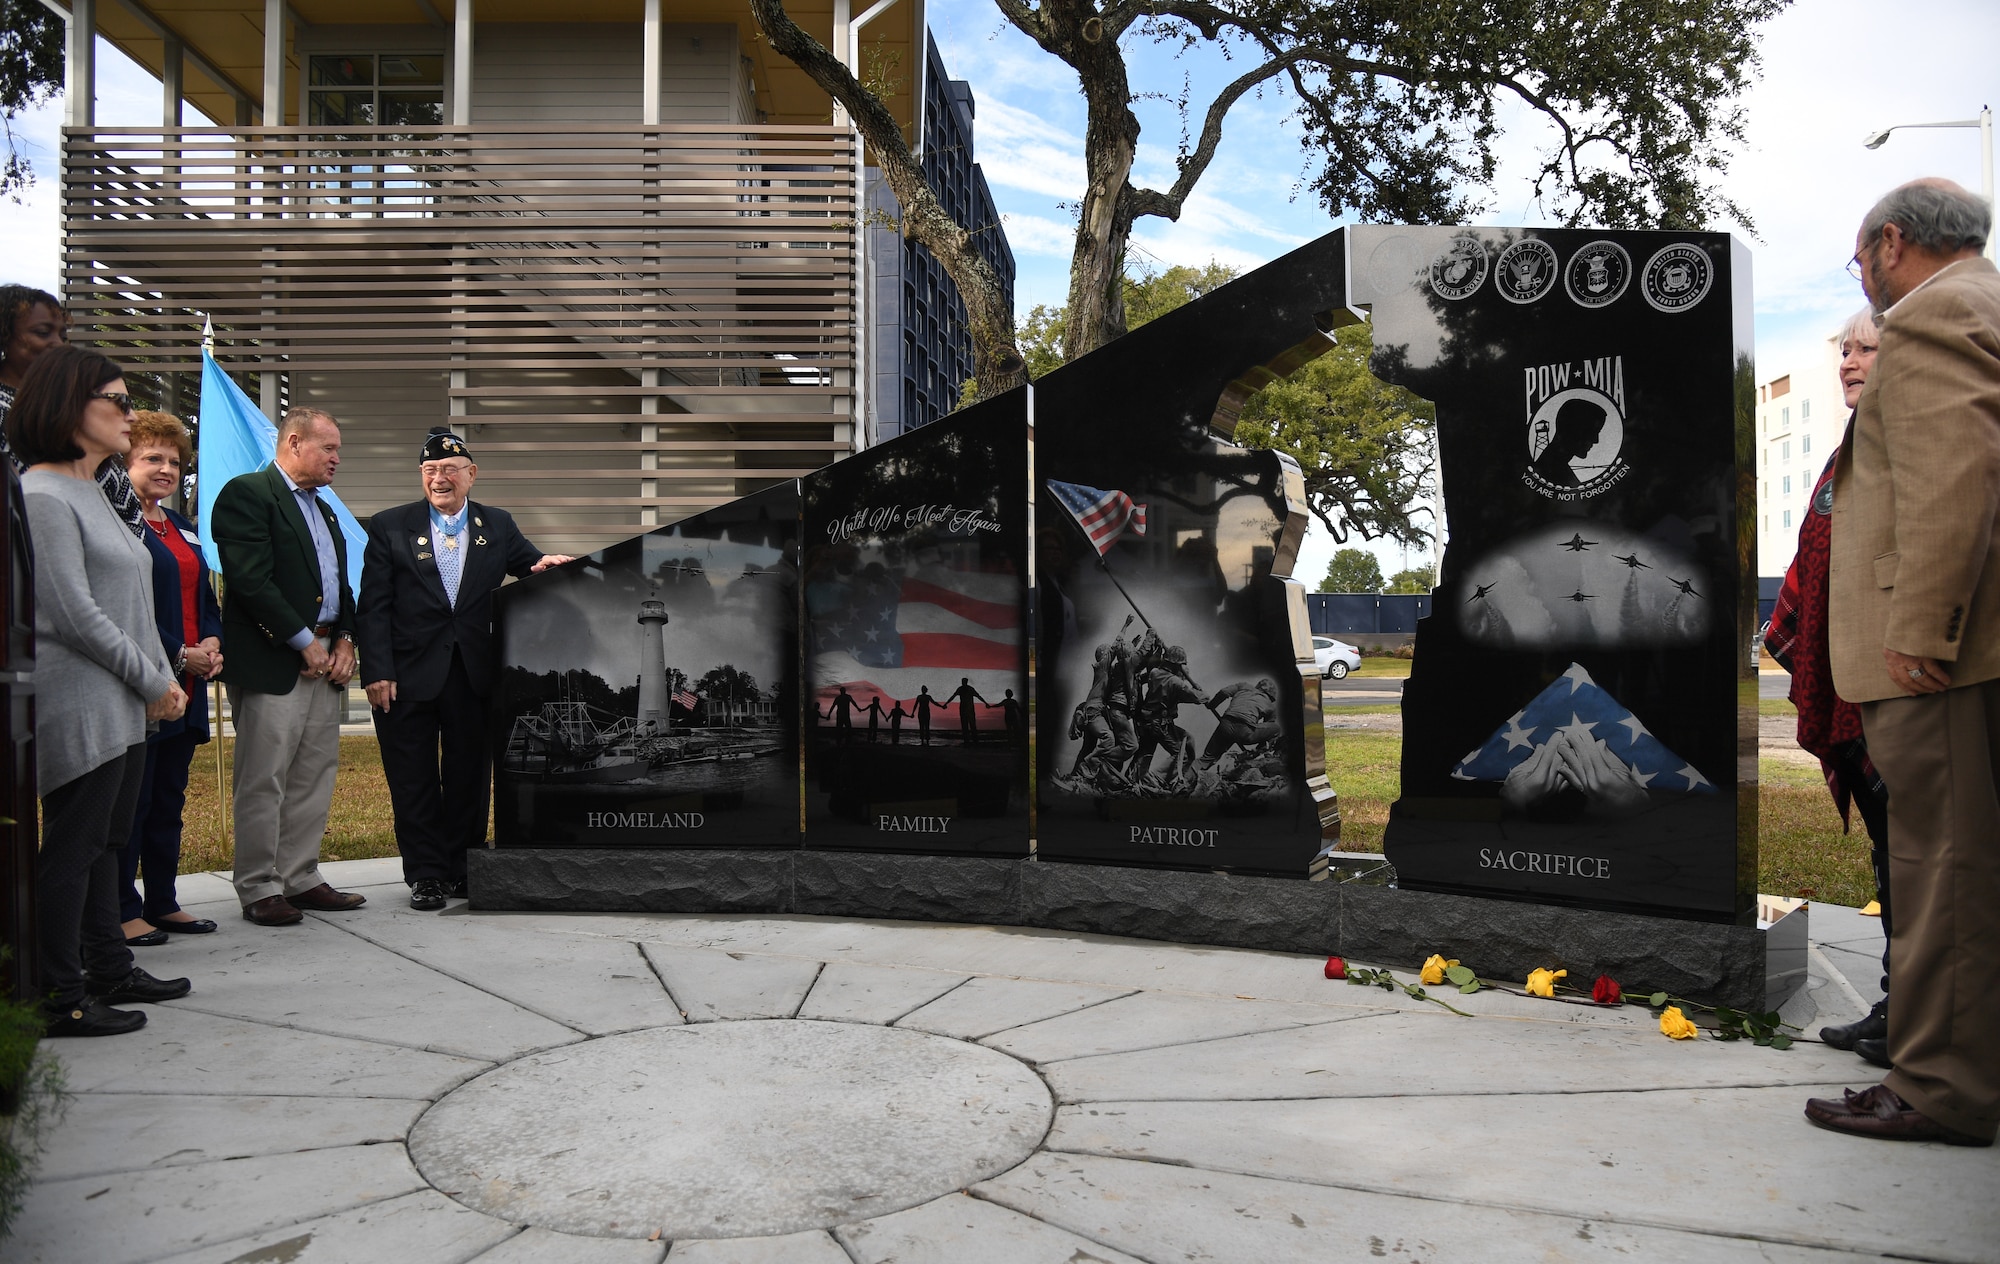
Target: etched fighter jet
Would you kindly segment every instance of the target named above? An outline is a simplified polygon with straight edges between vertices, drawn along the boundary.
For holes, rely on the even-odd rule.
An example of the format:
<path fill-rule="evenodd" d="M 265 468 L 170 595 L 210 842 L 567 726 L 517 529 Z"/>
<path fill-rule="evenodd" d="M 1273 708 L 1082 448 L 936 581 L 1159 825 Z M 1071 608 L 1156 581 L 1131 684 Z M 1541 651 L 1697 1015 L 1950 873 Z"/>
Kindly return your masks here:
<path fill-rule="evenodd" d="M 1576 532 L 1569 541 L 1561 542 L 1559 546 L 1573 552 L 1581 552 L 1600 542 L 1586 540 L 1581 537 L 1580 532 Z"/>
<path fill-rule="evenodd" d="M 1476 601 L 1484 600 L 1493 588 L 1497 587 L 1497 583 L 1478 586 L 1473 594 L 1468 600 L 1467 604 Z"/>
<path fill-rule="evenodd" d="M 1650 568 L 1650 565 L 1641 561 L 1636 554 L 1628 556 L 1622 555 L 1613 555 L 1630 569 Z"/>
<path fill-rule="evenodd" d="M 1579 589 L 1568 596 L 1566 599 L 1576 603 L 1580 603 L 1594 599 L 1594 595 L 1582 593 Z"/>
<path fill-rule="evenodd" d="M 1684 594 L 1699 598 L 1701 595 L 1693 589 L 1691 580 L 1682 580 L 1669 577 L 1671 583 Z"/>

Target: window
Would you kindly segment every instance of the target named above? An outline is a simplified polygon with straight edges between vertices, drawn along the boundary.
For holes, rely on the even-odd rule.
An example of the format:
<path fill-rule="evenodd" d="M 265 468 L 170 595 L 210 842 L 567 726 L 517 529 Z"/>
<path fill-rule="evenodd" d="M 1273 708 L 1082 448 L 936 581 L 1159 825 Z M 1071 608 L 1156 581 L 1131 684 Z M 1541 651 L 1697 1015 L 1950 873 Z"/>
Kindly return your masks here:
<path fill-rule="evenodd" d="M 1762 494 L 1767 500 L 1770 496 L 1770 485 L 1769 480 L 1764 480 L 1763 485 Z"/>
<path fill-rule="evenodd" d="M 1791 458 L 1791 445 L 1789 441 L 1786 441 L 1781 444 L 1781 460 L 1788 462 Z"/>
<path fill-rule="evenodd" d="M 1802 454 L 1810 454 L 1811 450 L 1811 440 L 1810 435 L 1804 435 L 1801 440 L 1801 450 Z"/>
<path fill-rule="evenodd" d="M 1785 510 L 1782 515 L 1782 526 L 1788 529 L 1791 525 L 1792 515 L 1790 510 Z"/>
<path fill-rule="evenodd" d="M 1781 425 L 1788 428 L 1791 420 L 1791 411 L 1788 405 L 1781 410 Z"/>
<path fill-rule="evenodd" d="M 436 54 L 355 54 L 312 55 L 309 60 L 309 126 L 437 126 L 443 123 L 443 56 Z"/>
<path fill-rule="evenodd" d="M 1786 495 L 1790 494 L 1792 490 L 1792 478 L 1788 475 L 1782 478 L 1782 493 Z"/>
<path fill-rule="evenodd" d="M 1800 405 L 1800 418 L 1802 422 L 1810 418 L 1810 399 L 1802 399 Z"/>

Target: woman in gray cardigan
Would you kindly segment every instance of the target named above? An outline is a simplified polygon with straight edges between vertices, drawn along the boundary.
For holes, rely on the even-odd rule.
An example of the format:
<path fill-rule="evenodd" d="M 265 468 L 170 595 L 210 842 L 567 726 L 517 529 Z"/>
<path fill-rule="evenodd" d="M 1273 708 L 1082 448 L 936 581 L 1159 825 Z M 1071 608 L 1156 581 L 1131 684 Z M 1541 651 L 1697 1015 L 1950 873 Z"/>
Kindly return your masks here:
<path fill-rule="evenodd" d="M 13 451 L 29 467 L 21 479 L 34 555 L 37 719 L 36 748 L 43 821 L 35 889 L 48 1036 L 93 1036 L 125 1033 L 145 1025 L 145 1014 L 109 1008 L 113 1003 L 158 1001 L 188 994 L 188 980 L 157 980 L 135 965 L 118 917 L 119 858 L 137 805 L 149 721 L 178 717 L 187 705 L 154 627 L 151 558 L 123 523 L 93 475 L 108 457 L 127 450 L 132 409 L 119 366 L 95 352 L 65 345 L 35 360 L 5 421 L 5 435 Z"/>

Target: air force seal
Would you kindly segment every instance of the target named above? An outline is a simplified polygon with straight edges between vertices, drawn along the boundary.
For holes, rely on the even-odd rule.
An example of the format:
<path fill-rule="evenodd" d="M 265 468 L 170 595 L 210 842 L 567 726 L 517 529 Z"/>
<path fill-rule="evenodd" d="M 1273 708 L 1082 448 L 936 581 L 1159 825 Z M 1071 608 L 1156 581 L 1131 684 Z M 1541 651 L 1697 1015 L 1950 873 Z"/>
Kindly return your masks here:
<path fill-rule="evenodd" d="M 1620 245 L 1607 239 L 1586 244 L 1571 258 L 1564 271 L 1565 287 L 1570 297 L 1581 306 L 1592 309 L 1607 306 L 1622 296 L 1630 282 L 1633 269 L 1630 257 Z"/>
<path fill-rule="evenodd" d="M 1456 237 L 1431 263 L 1431 287 L 1439 296 L 1449 300 L 1465 299 L 1477 291 L 1488 274 L 1489 262 L 1485 247 L 1477 238 L 1468 234 Z"/>
<path fill-rule="evenodd" d="M 1555 251 L 1543 240 L 1528 238 L 1515 243 L 1500 254 L 1495 275 L 1495 287 L 1504 299 L 1517 304 L 1531 303 L 1545 296 L 1554 286 L 1559 268 Z"/>
<path fill-rule="evenodd" d="M 1652 256 L 1645 268 L 1642 280 L 1642 291 L 1647 302 L 1657 310 L 1667 313 L 1684 311 L 1699 303 L 1710 289 L 1714 271 L 1709 256 L 1699 248 L 1685 243 L 1664 247 Z"/>

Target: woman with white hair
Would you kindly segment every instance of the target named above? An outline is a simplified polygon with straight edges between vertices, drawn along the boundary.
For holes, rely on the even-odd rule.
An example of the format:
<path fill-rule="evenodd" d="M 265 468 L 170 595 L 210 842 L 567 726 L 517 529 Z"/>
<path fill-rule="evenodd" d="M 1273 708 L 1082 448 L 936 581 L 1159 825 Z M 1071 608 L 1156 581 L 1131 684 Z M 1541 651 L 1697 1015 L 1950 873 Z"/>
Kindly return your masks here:
<path fill-rule="evenodd" d="M 1837 444 L 1825 465 L 1800 528 L 1798 550 L 1784 580 L 1765 639 L 1766 648 L 1791 675 L 1790 698 L 1798 712 L 1797 741 L 1801 748 L 1817 756 L 1846 829 L 1850 805 L 1858 810 L 1871 841 L 1871 856 L 1885 940 L 1882 986 L 1885 996 L 1858 1022 L 1821 1028 L 1821 1039 L 1833 1047 L 1852 1050 L 1871 1063 L 1887 1067 L 1888 948 L 1893 922 L 1887 852 L 1887 789 L 1869 757 L 1858 707 L 1839 698 L 1833 687 L 1827 625 L 1833 474 L 1842 446 Z M 1839 374 L 1846 406 L 1855 409 L 1875 361 L 1879 340 L 1877 317 L 1865 307 L 1849 318 L 1839 334 Z"/>

